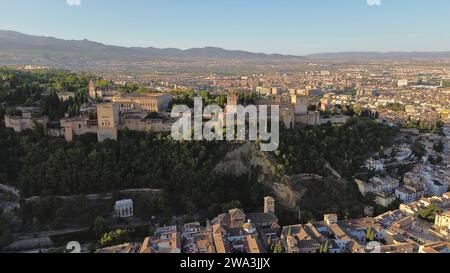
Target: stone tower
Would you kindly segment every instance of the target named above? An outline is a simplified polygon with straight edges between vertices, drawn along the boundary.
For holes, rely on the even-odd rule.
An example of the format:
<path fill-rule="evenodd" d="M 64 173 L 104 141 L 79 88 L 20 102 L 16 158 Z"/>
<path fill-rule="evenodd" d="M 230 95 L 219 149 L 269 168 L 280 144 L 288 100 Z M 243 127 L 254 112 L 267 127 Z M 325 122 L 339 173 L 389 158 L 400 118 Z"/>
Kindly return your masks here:
<path fill-rule="evenodd" d="M 236 92 L 232 91 L 233 92 L 228 93 L 227 98 L 227 104 L 228 106 L 232 106 L 236 107 L 238 104 L 238 94 Z"/>
<path fill-rule="evenodd" d="M 102 142 L 107 139 L 111 139 L 118 140 L 118 131 L 120 123 L 119 118 L 119 110 L 116 104 L 110 103 L 102 103 L 97 105 L 98 127 L 99 127 L 98 132 L 98 142 Z"/>
<path fill-rule="evenodd" d="M 291 102 L 295 107 L 295 115 L 307 115 L 308 113 L 309 99 L 307 96 L 297 95 L 292 95 L 291 98 Z"/>
<path fill-rule="evenodd" d="M 275 200 L 271 197 L 269 196 L 264 198 L 264 213 L 270 213 L 275 214 Z"/>
<path fill-rule="evenodd" d="M 96 90 L 96 86 L 95 81 L 91 79 L 89 83 L 89 95 L 90 97 L 95 99 L 97 97 Z"/>

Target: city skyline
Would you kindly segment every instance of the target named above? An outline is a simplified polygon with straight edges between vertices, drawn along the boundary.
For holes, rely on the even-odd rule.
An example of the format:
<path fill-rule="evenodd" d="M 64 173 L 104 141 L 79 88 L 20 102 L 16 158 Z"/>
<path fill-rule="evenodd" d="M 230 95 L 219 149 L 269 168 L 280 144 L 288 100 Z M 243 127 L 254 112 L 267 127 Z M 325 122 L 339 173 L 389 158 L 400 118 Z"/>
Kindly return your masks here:
<path fill-rule="evenodd" d="M 300 55 L 329 52 L 394 52 L 401 51 L 410 52 L 449 51 L 450 38 L 443 35 L 450 20 L 446 15 L 450 9 L 450 3 L 440 0 L 429 2 L 421 1 L 363 0 L 341 1 L 285 1 L 282 6 L 274 1 L 231 1 L 217 1 L 210 3 L 195 1 L 135 1 L 132 6 L 118 0 L 108 1 L 107 7 L 102 0 L 47 0 L 37 6 L 29 0 L 10 1 L 0 0 L 5 14 L 0 20 L 0 29 L 11 30 L 36 35 L 79 40 L 86 39 L 112 45 L 134 47 L 179 48 L 183 49 L 213 46 L 233 50 L 242 50 L 254 52 Z"/>

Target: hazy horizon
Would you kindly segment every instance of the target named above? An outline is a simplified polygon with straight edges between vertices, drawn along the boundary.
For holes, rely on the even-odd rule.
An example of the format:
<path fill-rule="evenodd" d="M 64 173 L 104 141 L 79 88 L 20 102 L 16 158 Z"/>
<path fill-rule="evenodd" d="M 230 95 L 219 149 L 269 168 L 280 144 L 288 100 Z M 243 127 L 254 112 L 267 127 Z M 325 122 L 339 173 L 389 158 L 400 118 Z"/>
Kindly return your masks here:
<path fill-rule="evenodd" d="M 68 41 L 87 41 L 102 44 L 106 46 L 120 47 L 129 48 L 140 48 L 144 49 L 147 48 L 166 49 L 170 49 L 187 50 L 199 48 L 218 48 L 223 49 L 229 51 L 244 51 L 252 53 L 260 54 L 277 55 L 290 55 L 299 57 L 312 55 L 331 54 L 367 53 L 381 54 L 398 53 L 445 53 L 450 52 L 450 50 L 434 51 L 342 51 L 316 52 L 302 55 L 296 54 L 287 54 L 276 52 L 261 52 L 248 50 L 237 48 L 226 48 L 218 46 L 212 45 L 206 45 L 197 47 L 189 48 L 165 47 L 158 47 L 150 45 L 148 46 L 125 46 L 113 44 L 105 43 L 98 41 L 87 39 L 66 39 L 59 37 L 43 35 L 36 34 L 24 33 L 15 30 L 5 29 L 0 29 L 0 31 L 5 31 L 14 32 L 26 35 L 40 37 L 49 38 L 53 38 Z"/>

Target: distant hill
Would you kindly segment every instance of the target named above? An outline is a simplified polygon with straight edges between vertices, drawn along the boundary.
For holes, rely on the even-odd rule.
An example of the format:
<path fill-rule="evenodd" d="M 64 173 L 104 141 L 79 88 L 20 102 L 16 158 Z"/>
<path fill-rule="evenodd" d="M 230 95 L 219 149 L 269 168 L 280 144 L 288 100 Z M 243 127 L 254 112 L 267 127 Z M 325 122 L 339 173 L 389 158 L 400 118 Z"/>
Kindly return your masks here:
<path fill-rule="evenodd" d="M 257 64 L 277 65 L 285 68 L 284 64 L 295 64 L 313 61 L 350 61 L 361 62 L 373 60 L 410 60 L 414 59 L 421 60 L 450 59 L 450 52 L 414 52 L 410 53 L 400 52 L 383 53 L 377 52 L 354 52 L 313 54 L 305 56 L 255 53 L 238 50 L 228 50 L 216 47 L 194 48 L 186 50 L 171 48 L 162 49 L 151 47 L 146 48 L 113 46 L 87 40 L 66 40 L 50 37 L 34 36 L 12 31 L 0 30 L 0 65 L 23 65 L 27 64 L 45 66 L 57 68 L 80 69 L 153 69 L 159 71 L 220 71 L 225 67 L 234 71 L 249 70 L 255 71 Z"/>
<path fill-rule="evenodd" d="M 271 54 L 253 53 L 245 51 L 235 50 L 227 50 L 215 47 L 196 48 L 185 50 L 171 48 L 161 49 L 150 47 L 146 48 L 113 46 L 87 40 L 66 40 L 49 37 L 34 36 L 12 31 L 4 31 L 0 30 L 0 65 L 13 64 L 33 64 L 56 67 L 89 66 L 96 66 L 103 64 L 119 63 L 125 65 L 128 63 L 136 63 L 162 61 L 190 61 L 188 60 L 230 61 L 235 60 L 243 62 L 265 62 L 298 61 L 304 60 L 304 57 L 275 54 Z"/>

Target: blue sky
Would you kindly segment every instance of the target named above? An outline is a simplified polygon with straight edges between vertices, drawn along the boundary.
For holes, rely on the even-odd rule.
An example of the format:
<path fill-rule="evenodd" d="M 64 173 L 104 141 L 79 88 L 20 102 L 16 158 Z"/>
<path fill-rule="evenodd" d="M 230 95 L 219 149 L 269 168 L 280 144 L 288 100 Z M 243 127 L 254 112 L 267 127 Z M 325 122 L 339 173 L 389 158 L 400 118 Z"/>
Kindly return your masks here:
<path fill-rule="evenodd" d="M 194 47 L 217 46 L 229 49 L 239 49 L 265 53 L 304 54 L 324 52 L 363 51 L 450 51 L 450 1 L 445 0 L 0 0 L 0 29 L 14 30 L 30 34 L 50 36 L 68 39 L 87 39 L 115 45 L 132 46 L 174 47 L 184 49 Z M 367 1 L 372 1 L 375 5 L 369 5 Z M 82 5 L 75 5 L 80 1 Z"/>

